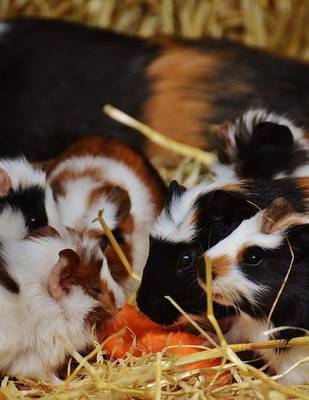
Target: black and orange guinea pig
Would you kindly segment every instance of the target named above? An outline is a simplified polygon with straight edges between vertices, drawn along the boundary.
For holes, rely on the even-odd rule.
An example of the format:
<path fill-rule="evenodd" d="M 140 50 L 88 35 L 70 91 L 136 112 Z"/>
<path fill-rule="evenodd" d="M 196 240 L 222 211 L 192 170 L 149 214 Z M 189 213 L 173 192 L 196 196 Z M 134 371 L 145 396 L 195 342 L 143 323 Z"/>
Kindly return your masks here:
<path fill-rule="evenodd" d="M 0 110 L 0 133 L 2 140 L 0 156 L 14 156 L 17 149 L 23 149 L 24 154 L 31 159 L 44 160 L 52 158 L 76 140 L 93 134 L 120 138 L 145 151 L 149 157 L 163 150 L 155 145 L 146 143 L 139 134 L 117 123 L 102 113 L 102 106 L 109 103 L 170 137 L 185 143 L 208 149 L 210 145 L 208 124 L 220 124 L 225 121 L 232 121 L 249 108 L 263 108 L 292 117 L 297 125 L 309 126 L 309 68 L 307 64 L 273 55 L 266 52 L 229 41 L 206 38 L 198 40 L 162 39 L 147 40 L 70 22 L 29 18 L 3 21 L 0 25 L 0 79 L 1 91 Z"/>

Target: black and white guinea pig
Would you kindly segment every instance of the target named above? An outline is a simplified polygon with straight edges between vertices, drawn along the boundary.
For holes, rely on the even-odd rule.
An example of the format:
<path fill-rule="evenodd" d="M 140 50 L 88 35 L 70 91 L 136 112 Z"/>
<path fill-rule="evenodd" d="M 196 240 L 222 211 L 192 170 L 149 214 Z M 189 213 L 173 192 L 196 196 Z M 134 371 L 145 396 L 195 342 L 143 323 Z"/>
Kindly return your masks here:
<path fill-rule="evenodd" d="M 80 141 L 68 148 L 54 163 L 48 172 L 48 182 L 52 190 L 55 203 L 55 208 L 63 224 L 83 236 L 87 236 L 97 240 L 107 258 L 109 266 L 115 279 L 122 284 L 128 290 L 132 290 L 137 285 L 129 277 L 113 248 L 108 241 L 99 222 L 92 222 L 96 218 L 100 209 L 104 209 L 104 218 L 133 266 L 134 271 L 140 274 L 145 264 L 148 253 L 150 227 L 163 207 L 166 193 L 166 187 L 157 172 L 144 157 L 125 144 L 117 140 L 96 137 L 92 137 Z"/>
<path fill-rule="evenodd" d="M 245 220 L 227 237 L 205 252 L 212 264 L 213 280 L 213 300 L 223 306 L 236 309 L 238 315 L 231 328 L 225 336 L 229 343 L 257 342 L 275 338 L 288 340 L 294 337 L 305 335 L 309 328 L 309 305 L 308 301 L 309 283 L 309 215 L 295 213 L 287 202 L 283 198 L 278 198 L 267 208 L 249 219 Z M 301 360 L 309 356 L 309 346 L 281 349 L 271 349 L 258 351 L 276 374 L 280 376 L 280 382 L 287 384 L 309 384 L 309 365 L 308 361 L 298 366 L 286 374 L 288 370 Z M 290 268 L 291 269 L 281 294 L 279 293 Z M 273 333 L 267 331 L 280 327 L 284 329 Z M 205 269 L 201 268 L 201 276 Z"/>
<path fill-rule="evenodd" d="M 20 147 L 30 160 L 44 160 L 54 158 L 66 146 L 83 137 L 95 134 L 123 139 L 146 152 L 147 156 L 164 153 L 162 148 L 142 138 L 137 132 L 113 121 L 101 112 L 103 105 L 109 103 L 175 140 L 201 148 L 209 149 L 209 128 L 211 124 L 221 124 L 224 120 L 232 121 L 249 107 L 263 107 L 279 113 L 288 113 L 294 117 L 297 123 L 309 126 L 308 107 L 309 65 L 295 60 L 280 57 L 230 41 L 205 38 L 197 40 L 167 39 L 144 39 L 71 22 L 52 19 L 21 18 L 0 22 L 0 84 L 1 88 L 0 111 L 0 134 L 2 141 L 0 156 L 13 156 Z"/>
<path fill-rule="evenodd" d="M 47 227 L 35 232 L 26 240 L 1 240 L 0 257 L 1 261 L 0 288 L 1 309 L 0 342 L 0 373 L 12 376 L 21 375 L 25 377 L 57 381 L 58 372 L 62 370 L 69 357 L 67 350 L 61 340 L 55 336 L 59 334 L 78 351 L 82 353 L 88 351 L 96 337 L 92 337 L 93 326 L 100 330 L 104 329 L 104 322 L 117 312 L 117 303 L 119 299 L 119 289 L 109 273 L 106 260 L 95 244 L 90 241 L 84 243 L 75 235 L 60 237 L 54 229 Z"/>
<path fill-rule="evenodd" d="M 34 167 L 23 157 L 14 159 L 0 159 L 0 236 L 15 239 L 22 239 L 31 231 L 48 225 L 48 220 L 45 203 L 45 196 L 46 180 L 44 172 Z"/>
<path fill-rule="evenodd" d="M 309 213 L 309 178 L 283 178 L 271 180 L 244 180 L 230 184 L 219 182 L 204 182 L 189 190 L 179 186 L 175 181 L 170 184 L 166 205 L 150 232 L 150 245 L 148 258 L 143 273 L 141 285 L 138 291 L 137 300 L 139 308 L 153 320 L 162 324 L 170 324 L 178 322 L 181 317 L 179 313 L 163 296 L 170 295 L 188 313 L 196 315 L 205 313 L 205 296 L 198 284 L 196 272 L 205 252 L 234 231 L 240 224 L 244 220 L 254 216 L 259 211 L 268 207 L 278 197 L 282 197 L 289 201 L 291 207 L 295 213 Z M 221 310 L 224 316 L 226 310 Z"/>
<path fill-rule="evenodd" d="M 216 178 L 234 179 L 245 178 L 260 179 L 278 178 L 286 176 L 308 176 L 309 172 L 309 146 L 308 133 L 298 126 L 289 118 L 261 109 L 251 109 L 245 113 L 233 123 L 227 123 L 223 125 L 218 135 L 219 143 L 219 161 L 214 164 L 212 171 Z"/>

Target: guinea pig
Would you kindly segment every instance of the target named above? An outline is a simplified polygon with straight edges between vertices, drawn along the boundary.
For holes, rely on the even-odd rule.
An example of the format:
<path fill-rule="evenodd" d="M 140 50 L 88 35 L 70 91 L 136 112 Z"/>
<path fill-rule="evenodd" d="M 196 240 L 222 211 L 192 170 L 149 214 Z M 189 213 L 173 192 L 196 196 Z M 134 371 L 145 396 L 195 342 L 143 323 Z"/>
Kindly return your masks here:
<path fill-rule="evenodd" d="M 295 213 L 286 200 L 281 198 L 274 200 L 271 206 L 244 221 L 227 237 L 208 250 L 206 254 L 211 261 L 213 277 L 213 299 L 222 306 L 236 310 L 238 314 L 231 328 L 226 335 L 226 339 L 231 343 L 254 342 L 264 341 L 270 339 L 284 339 L 288 342 L 291 338 L 307 334 L 309 329 L 309 306 L 308 302 L 309 282 L 309 215 Z M 309 384 L 309 365 L 308 361 L 298 366 L 285 374 L 292 366 L 309 355 L 309 346 L 303 346 L 294 348 L 258 350 L 260 354 L 274 372 L 280 376 L 280 382 L 287 384 Z M 279 327 L 284 328 L 273 333 L 266 332 Z M 206 270 L 202 267 L 201 274 Z"/>
<path fill-rule="evenodd" d="M 44 171 L 34 168 L 24 157 L 13 159 L 0 159 L 0 236 L 15 239 L 22 239 L 31 231 L 48 225 L 48 220 L 45 203 L 45 194 L 46 180 Z"/>
<path fill-rule="evenodd" d="M 219 161 L 214 164 L 212 171 L 216 178 L 223 177 L 233 179 L 260 179 L 277 178 L 287 176 L 308 176 L 309 170 L 309 147 L 308 134 L 303 129 L 299 127 L 290 119 L 278 114 L 268 112 L 262 109 L 251 109 L 245 113 L 233 123 L 223 124 L 218 136 L 219 140 Z"/>
<path fill-rule="evenodd" d="M 45 227 L 23 240 L 1 240 L 0 256 L 1 262 L 0 285 L 1 313 L 0 336 L 0 373 L 12 376 L 20 375 L 27 377 L 57 382 L 58 374 L 70 357 L 66 348 L 58 334 L 78 352 L 86 353 L 96 339 L 96 335 L 92 335 L 94 324 L 97 329 L 103 330 L 105 321 L 117 312 L 116 304 L 118 293 L 114 290 L 116 284 L 110 276 L 106 261 L 97 247 L 90 242 L 82 243 L 77 236 L 60 237 L 54 229 Z"/>
<path fill-rule="evenodd" d="M 104 218 L 133 266 L 134 271 L 140 274 L 144 266 L 148 252 L 149 228 L 163 207 L 166 190 L 165 185 L 156 171 L 144 157 L 123 143 L 114 139 L 92 137 L 80 141 L 70 147 L 57 159 L 48 172 L 48 182 L 52 190 L 57 210 L 64 225 L 82 235 L 89 235 L 96 239 L 101 246 L 106 256 L 113 275 L 117 281 L 122 283 L 128 291 L 137 283 L 129 279 L 127 272 L 121 263 L 113 248 L 108 241 L 99 222 L 92 222 L 97 217 L 99 209 L 104 209 Z"/>
<path fill-rule="evenodd" d="M 2 140 L 0 156 L 13 156 L 20 147 L 31 160 L 43 160 L 54 158 L 64 147 L 85 136 L 98 135 L 120 138 L 145 151 L 149 157 L 164 151 L 156 145 L 146 141 L 135 131 L 115 122 L 101 112 L 102 106 L 109 103 L 166 135 L 181 142 L 203 148 L 210 148 L 210 125 L 234 120 L 249 107 L 264 108 L 292 116 L 298 124 L 309 126 L 308 108 L 309 70 L 308 64 L 274 55 L 230 41 L 207 38 L 196 40 L 188 40 L 160 38 L 151 40 L 134 37 L 66 21 L 28 18 L 3 21 L 0 26 L 0 84 L 1 88 L 0 111 L 0 133 Z"/>
<path fill-rule="evenodd" d="M 309 178 L 283 178 L 271 180 L 245 180 L 231 183 L 217 182 L 204 182 L 189 190 L 179 186 L 175 181 L 170 184 L 166 205 L 150 232 L 150 245 L 148 257 L 137 296 L 137 302 L 140 309 L 152 319 L 161 324 L 172 324 L 177 322 L 182 315 L 163 296 L 170 295 L 188 314 L 201 315 L 205 312 L 205 296 L 197 281 L 196 272 L 205 252 L 234 231 L 242 221 L 248 219 L 267 207 L 278 197 L 282 197 L 289 201 L 290 205 L 294 212 L 308 214 L 309 208 L 308 194 Z"/>

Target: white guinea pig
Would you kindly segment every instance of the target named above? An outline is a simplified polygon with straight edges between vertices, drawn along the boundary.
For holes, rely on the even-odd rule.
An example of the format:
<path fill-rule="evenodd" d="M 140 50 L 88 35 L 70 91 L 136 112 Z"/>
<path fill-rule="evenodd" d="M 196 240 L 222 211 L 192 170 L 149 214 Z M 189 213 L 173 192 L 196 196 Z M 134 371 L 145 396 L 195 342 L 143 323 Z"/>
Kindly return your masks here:
<path fill-rule="evenodd" d="M 133 266 L 134 272 L 141 273 L 147 258 L 149 242 L 149 229 L 164 204 L 166 189 L 165 185 L 156 171 L 144 157 L 125 144 L 114 139 L 108 139 L 93 137 L 78 142 L 69 148 L 57 159 L 48 172 L 48 182 L 52 189 L 57 211 L 64 225 L 82 235 L 87 234 L 98 240 L 107 258 L 109 266 L 115 279 L 119 282 L 129 291 L 136 289 L 136 283 L 129 279 L 126 272 L 114 250 L 107 240 L 99 222 L 92 223 L 100 209 L 104 209 L 104 218 Z"/>
<path fill-rule="evenodd" d="M 67 360 L 68 354 L 63 342 L 56 337 L 58 333 L 79 352 L 87 351 L 93 342 L 92 334 L 93 324 L 99 329 L 104 329 L 104 322 L 116 313 L 119 299 L 119 289 L 109 274 L 106 261 L 93 243 L 81 243 L 79 237 L 70 235 L 62 239 L 53 228 L 46 227 L 24 240 L 16 241 L 1 241 L 0 256 L 0 300 L 1 304 L 0 319 L 0 372 L 11 376 L 20 375 L 27 377 L 47 379 L 53 381 Z"/>

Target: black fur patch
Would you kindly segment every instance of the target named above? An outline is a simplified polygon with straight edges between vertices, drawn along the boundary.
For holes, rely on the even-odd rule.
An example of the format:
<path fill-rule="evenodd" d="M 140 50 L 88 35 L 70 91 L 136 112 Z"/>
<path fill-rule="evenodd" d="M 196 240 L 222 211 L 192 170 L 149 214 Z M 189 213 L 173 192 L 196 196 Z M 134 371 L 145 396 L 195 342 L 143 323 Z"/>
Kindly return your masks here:
<path fill-rule="evenodd" d="M 48 225 L 48 221 L 45 206 L 45 192 L 43 188 L 37 185 L 26 188 L 20 188 L 16 190 L 11 189 L 7 195 L 0 198 L 0 211 L 7 205 L 11 206 L 13 210 L 20 210 L 24 217 L 27 228 L 31 231 Z"/>
<path fill-rule="evenodd" d="M 4 286 L 7 290 L 15 294 L 18 294 L 20 289 L 19 290 L 19 286 L 17 283 L 9 274 L 7 270 L 7 266 L 6 262 L 0 253 L 0 283 L 0 284 Z M 4 249 L 2 243 L 0 243 L 0 252 L 4 252 Z"/>
<path fill-rule="evenodd" d="M 215 190 L 199 197 L 194 204 L 194 208 L 198 211 L 197 232 L 196 240 L 203 244 L 202 245 L 204 251 L 213 246 L 229 234 L 244 220 L 254 215 L 259 210 L 249 202 L 248 202 L 246 197 L 240 193 L 220 190 Z"/>
<path fill-rule="evenodd" d="M 250 201 L 258 207 L 263 209 L 269 206 L 274 199 L 282 197 L 289 202 L 294 210 L 301 213 L 308 211 L 308 206 L 306 203 L 305 193 L 297 186 L 297 179 L 293 178 L 283 178 L 281 179 L 259 179 L 254 181 L 248 180 L 243 182 L 243 189 L 245 189 L 245 198 Z"/>
<path fill-rule="evenodd" d="M 52 158 L 75 141 L 86 136 L 101 135 L 122 139 L 139 148 L 143 142 L 142 136 L 131 129 L 114 121 L 102 112 L 102 107 L 109 103 L 136 118 L 141 119 L 142 103 L 148 96 L 149 86 L 145 73 L 145 69 L 160 49 L 151 42 L 101 29 L 88 27 L 80 24 L 61 21 L 28 18 L 12 20 L 9 30 L 0 43 L 0 74 L 1 94 L 0 107 L 0 132 L 3 145 L 0 150 L 0 156 L 11 156 L 16 154 L 16 149 L 22 149 L 24 155 L 31 160 L 43 160 Z"/>

